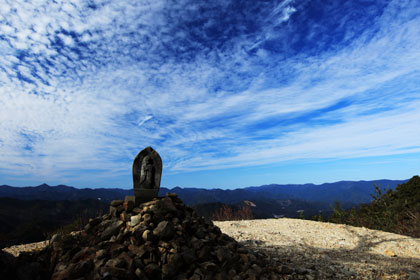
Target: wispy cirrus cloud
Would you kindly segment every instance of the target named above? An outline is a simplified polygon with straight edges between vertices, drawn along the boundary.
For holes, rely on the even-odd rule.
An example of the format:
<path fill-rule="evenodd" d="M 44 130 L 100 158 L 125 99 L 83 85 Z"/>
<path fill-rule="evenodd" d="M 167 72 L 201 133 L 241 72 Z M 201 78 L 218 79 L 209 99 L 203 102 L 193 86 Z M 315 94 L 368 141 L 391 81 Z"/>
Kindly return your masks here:
<path fill-rule="evenodd" d="M 341 6 L 335 1 L 276 1 L 260 3 L 232 1 L 216 1 L 198 3 L 194 1 L 144 1 L 133 3 L 129 1 L 45 1 L 6 1 L 0 11 L 0 129 L 0 172 L 6 178 L 24 175 L 30 180 L 68 180 L 82 176 L 100 181 L 129 174 L 131 161 L 140 148 L 151 144 L 162 154 L 168 174 L 275 163 L 296 159 L 351 158 L 419 152 L 420 134 L 414 133 L 419 129 L 420 55 L 420 5 L 414 1 L 347 1 Z"/>

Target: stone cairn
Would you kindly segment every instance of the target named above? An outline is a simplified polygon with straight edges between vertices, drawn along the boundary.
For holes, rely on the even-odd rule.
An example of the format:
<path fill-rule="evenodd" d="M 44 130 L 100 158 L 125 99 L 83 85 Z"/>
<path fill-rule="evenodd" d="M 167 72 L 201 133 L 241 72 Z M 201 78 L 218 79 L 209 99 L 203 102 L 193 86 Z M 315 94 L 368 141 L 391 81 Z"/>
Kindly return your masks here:
<path fill-rule="evenodd" d="M 37 255 L 38 260 L 32 278 L 18 275 L 15 279 L 52 279 L 56 280 L 75 279 L 79 280 L 86 279 L 118 280 L 125 279 L 162 280 L 169 279 L 183 280 L 224 279 L 278 279 L 273 266 L 267 257 L 261 253 L 250 251 L 243 247 L 232 238 L 223 233 L 210 221 L 198 216 L 192 208 L 188 207 L 173 193 L 168 193 L 163 197 L 157 197 L 162 167 L 160 157 L 152 148 L 148 147 L 137 155 L 133 165 L 134 192 L 136 197 L 128 197 L 124 200 L 115 200 L 111 202 L 109 213 L 99 217 L 91 219 L 82 231 L 67 235 L 55 234 L 46 249 Z M 152 193 L 151 189 L 157 194 L 155 198 Z M 41 275 L 35 278 L 35 274 Z"/>

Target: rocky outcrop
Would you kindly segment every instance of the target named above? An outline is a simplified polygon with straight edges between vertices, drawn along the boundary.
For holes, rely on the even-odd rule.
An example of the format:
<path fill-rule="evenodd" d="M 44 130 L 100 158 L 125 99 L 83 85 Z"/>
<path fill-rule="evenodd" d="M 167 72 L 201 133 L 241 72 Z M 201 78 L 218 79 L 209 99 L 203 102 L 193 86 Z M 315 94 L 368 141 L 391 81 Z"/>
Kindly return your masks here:
<path fill-rule="evenodd" d="M 112 201 L 109 214 L 90 220 L 85 229 L 74 235 L 56 235 L 51 239 L 50 245 L 37 256 L 49 257 L 49 266 L 50 278 L 55 280 L 74 279 L 175 279 L 188 279 L 192 280 L 209 279 L 277 279 L 273 268 L 265 255 L 247 250 L 230 237 L 223 233 L 210 221 L 198 216 L 192 208 L 186 207 L 180 199 L 174 193 L 142 204 L 135 208 L 131 201 Z"/>

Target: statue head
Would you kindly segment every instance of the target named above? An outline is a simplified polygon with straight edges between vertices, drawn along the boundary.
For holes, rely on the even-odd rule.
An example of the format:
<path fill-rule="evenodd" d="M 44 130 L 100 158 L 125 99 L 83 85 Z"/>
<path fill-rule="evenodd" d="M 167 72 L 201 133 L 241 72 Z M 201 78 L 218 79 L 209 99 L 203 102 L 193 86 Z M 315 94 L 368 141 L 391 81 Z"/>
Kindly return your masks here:
<path fill-rule="evenodd" d="M 143 160 L 142 162 L 142 166 L 149 165 L 153 165 L 153 159 L 148 155 L 146 155 Z"/>

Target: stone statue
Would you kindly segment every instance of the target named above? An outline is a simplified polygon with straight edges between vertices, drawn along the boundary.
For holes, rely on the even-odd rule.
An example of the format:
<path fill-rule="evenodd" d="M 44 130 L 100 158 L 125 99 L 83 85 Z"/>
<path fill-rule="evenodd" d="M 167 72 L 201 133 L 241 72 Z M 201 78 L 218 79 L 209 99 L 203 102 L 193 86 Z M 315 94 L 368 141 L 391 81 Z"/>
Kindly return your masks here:
<path fill-rule="evenodd" d="M 144 202 L 149 201 L 156 197 L 158 193 L 160 185 L 162 169 L 162 161 L 159 155 L 153 148 L 149 146 L 141 151 L 134 160 L 132 169 L 133 175 L 133 186 L 135 198 L 135 204 L 137 205 Z"/>
<path fill-rule="evenodd" d="M 148 155 L 144 157 L 144 158 L 141 165 L 140 184 L 141 185 L 148 189 L 153 189 L 155 185 L 155 169 L 153 165 L 153 159 L 149 156 Z"/>

